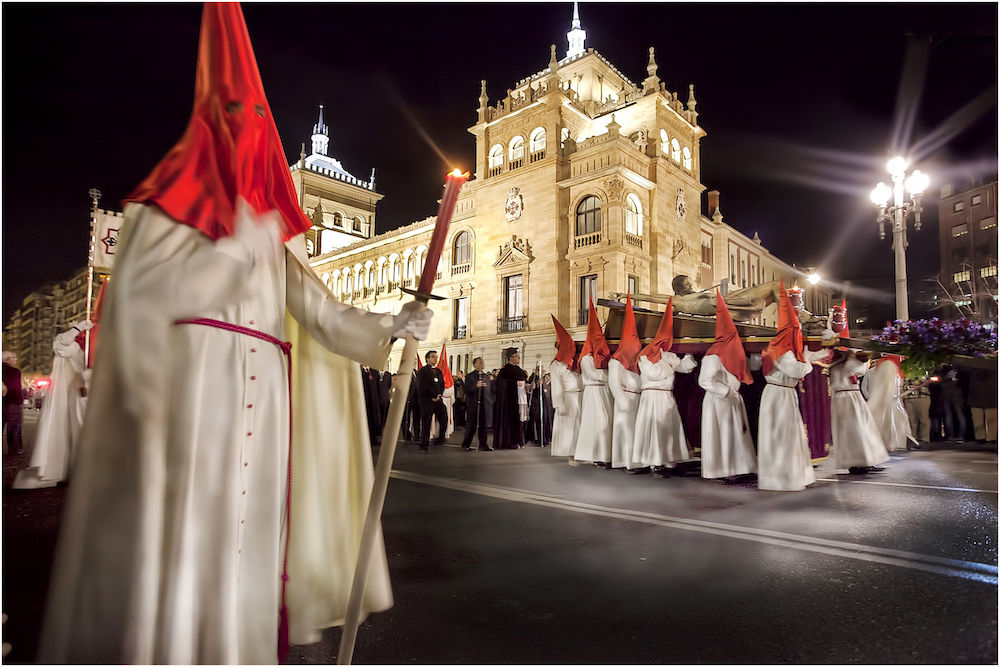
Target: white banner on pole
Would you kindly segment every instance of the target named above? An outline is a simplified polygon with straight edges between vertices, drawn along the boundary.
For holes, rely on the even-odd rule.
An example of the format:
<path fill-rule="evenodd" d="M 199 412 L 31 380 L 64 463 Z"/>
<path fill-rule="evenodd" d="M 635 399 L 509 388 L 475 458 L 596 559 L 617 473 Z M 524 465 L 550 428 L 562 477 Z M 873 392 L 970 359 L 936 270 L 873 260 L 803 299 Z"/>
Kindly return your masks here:
<path fill-rule="evenodd" d="M 95 270 L 104 273 L 110 273 L 118 245 L 118 237 L 123 221 L 123 213 L 97 208 L 94 225 L 94 236 L 91 253 L 90 264 Z"/>

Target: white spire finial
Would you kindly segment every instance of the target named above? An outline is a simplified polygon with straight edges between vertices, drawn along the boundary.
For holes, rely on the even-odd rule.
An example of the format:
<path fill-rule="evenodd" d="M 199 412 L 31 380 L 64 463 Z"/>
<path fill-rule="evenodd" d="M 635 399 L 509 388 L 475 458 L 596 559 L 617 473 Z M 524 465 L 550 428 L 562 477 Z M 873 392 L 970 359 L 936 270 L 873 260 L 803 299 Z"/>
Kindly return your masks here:
<path fill-rule="evenodd" d="M 578 3 L 574 1 L 574 14 L 572 24 L 572 29 L 567 34 L 568 46 L 567 57 L 572 57 L 586 53 L 585 47 L 586 31 L 582 29 L 579 17 Z"/>
<path fill-rule="evenodd" d="M 329 140 L 329 128 L 324 124 L 323 115 L 323 105 L 319 105 L 319 116 L 318 123 L 314 125 L 312 139 L 312 146 L 313 154 L 327 155 Z"/>

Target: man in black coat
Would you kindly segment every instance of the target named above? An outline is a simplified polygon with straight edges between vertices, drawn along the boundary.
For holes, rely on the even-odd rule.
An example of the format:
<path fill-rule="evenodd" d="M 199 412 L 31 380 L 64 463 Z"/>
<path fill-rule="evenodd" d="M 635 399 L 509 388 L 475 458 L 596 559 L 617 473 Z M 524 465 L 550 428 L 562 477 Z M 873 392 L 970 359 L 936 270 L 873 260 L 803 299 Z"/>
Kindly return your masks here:
<path fill-rule="evenodd" d="M 17 455 L 21 455 L 25 453 L 22 440 L 23 398 L 21 371 L 16 367 L 16 355 L 12 352 L 4 350 L 2 354 L 3 376 L 2 380 L 7 390 L 3 397 L 4 423 L 7 429 L 7 437 L 10 450 Z"/>
<path fill-rule="evenodd" d="M 466 431 L 462 446 L 463 450 L 470 450 L 473 437 L 478 432 L 479 446 L 478 451 L 492 451 L 487 442 L 488 415 L 492 413 L 492 403 L 493 383 L 492 379 L 487 373 L 483 372 L 484 364 L 482 357 L 476 357 L 473 362 L 475 370 L 469 373 L 465 379 L 466 407 Z"/>
<path fill-rule="evenodd" d="M 436 368 L 438 361 L 438 353 L 434 351 L 428 351 L 425 356 L 426 363 L 417 373 L 417 393 L 421 419 L 421 433 L 420 450 L 428 453 L 431 424 L 431 419 L 437 417 L 439 428 L 439 435 L 434 444 L 442 444 L 444 440 L 444 434 L 448 425 L 447 411 L 441 398 L 444 388 L 444 380 L 442 371 Z"/>
<path fill-rule="evenodd" d="M 494 426 L 494 449 L 516 449 L 524 446 L 524 429 L 523 422 L 527 421 L 527 407 L 526 394 L 524 398 L 523 416 L 519 391 L 531 391 L 525 385 L 528 378 L 526 372 L 519 367 L 520 356 L 516 348 L 507 349 L 508 363 L 497 373 L 496 384 Z"/>

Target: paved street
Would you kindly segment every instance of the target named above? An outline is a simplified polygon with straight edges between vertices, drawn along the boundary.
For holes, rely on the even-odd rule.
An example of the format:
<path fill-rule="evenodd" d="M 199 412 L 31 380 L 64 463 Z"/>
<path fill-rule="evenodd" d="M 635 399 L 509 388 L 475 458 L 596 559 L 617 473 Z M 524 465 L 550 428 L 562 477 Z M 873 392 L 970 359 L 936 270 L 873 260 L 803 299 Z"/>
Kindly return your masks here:
<path fill-rule="evenodd" d="M 997 663 L 997 454 L 995 444 L 895 454 L 884 474 L 860 479 L 820 465 L 817 484 L 800 493 L 770 492 L 693 477 L 662 479 L 569 464 L 534 446 L 518 451 L 462 452 L 455 444 L 435 448 L 428 456 L 401 442 L 385 508 L 384 528 L 396 603 L 392 610 L 370 617 L 360 629 L 355 658 L 358 664 L 499 663 Z M 30 662 L 34 655 L 46 580 L 64 488 L 25 492 L 8 489 L 16 468 L 26 457 L 4 457 L 4 611 L 10 616 L 3 638 L 15 647 L 6 662 Z M 303 664 L 334 662 L 341 631 L 331 628 L 320 645 L 294 648 L 289 662 Z"/>

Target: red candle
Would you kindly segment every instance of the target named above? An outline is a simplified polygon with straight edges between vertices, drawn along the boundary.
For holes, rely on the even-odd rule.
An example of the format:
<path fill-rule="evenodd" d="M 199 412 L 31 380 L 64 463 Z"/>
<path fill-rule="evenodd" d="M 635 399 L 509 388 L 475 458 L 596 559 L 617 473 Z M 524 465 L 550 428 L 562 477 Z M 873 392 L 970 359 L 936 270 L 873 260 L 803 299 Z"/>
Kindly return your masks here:
<path fill-rule="evenodd" d="M 430 294 L 433 287 L 438 265 L 447 236 L 448 230 L 462 185 L 469 179 L 469 172 L 462 174 L 457 168 L 447 176 L 443 195 L 441 200 L 434 230 L 427 254 L 418 288 L 421 293 Z"/>

